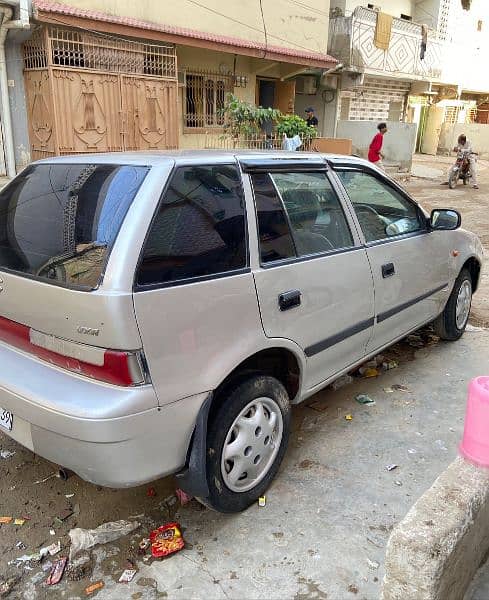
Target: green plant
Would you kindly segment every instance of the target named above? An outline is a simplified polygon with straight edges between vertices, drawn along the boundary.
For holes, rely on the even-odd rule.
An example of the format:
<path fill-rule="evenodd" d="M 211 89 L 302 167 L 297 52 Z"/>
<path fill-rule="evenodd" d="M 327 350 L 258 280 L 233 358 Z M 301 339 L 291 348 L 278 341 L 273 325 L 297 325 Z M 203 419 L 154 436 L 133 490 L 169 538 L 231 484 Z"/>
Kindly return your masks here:
<path fill-rule="evenodd" d="M 226 133 L 231 134 L 233 137 L 258 135 L 262 133 L 262 127 L 265 122 L 270 121 L 275 124 L 282 115 L 278 109 L 258 107 L 250 103 L 242 101 L 232 94 L 228 94 L 227 98 L 222 112 L 225 118 L 225 128 Z"/>
<path fill-rule="evenodd" d="M 284 133 L 289 138 L 299 135 L 304 140 L 308 140 L 316 137 L 318 133 L 316 127 L 308 126 L 306 121 L 299 116 L 290 114 L 291 115 L 281 115 L 278 120 L 277 128 L 277 132 L 281 137 Z"/>

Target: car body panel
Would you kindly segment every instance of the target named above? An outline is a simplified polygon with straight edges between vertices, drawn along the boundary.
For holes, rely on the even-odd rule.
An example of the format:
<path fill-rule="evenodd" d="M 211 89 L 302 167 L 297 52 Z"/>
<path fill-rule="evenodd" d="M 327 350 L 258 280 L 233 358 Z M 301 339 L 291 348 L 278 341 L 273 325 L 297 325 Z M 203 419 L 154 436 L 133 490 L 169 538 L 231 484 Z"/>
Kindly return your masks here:
<path fill-rule="evenodd" d="M 112 249 L 100 287 L 90 293 L 48 284 L 0 270 L 0 315 L 58 337 L 100 347 L 131 350 L 143 348 L 153 382 L 126 388 L 95 381 L 47 363 L 0 342 L 0 406 L 14 413 L 12 437 L 37 453 L 72 470 L 88 481 L 116 487 L 136 485 L 183 468 L 198 412 L 207 397 L 245 360 L 261 350 L 280 347 L 294 354 L 300 369 L 299 389 L 293 402 L 301 401 L 365 359 L 375 348 L 380 349 L 433 318 L 443 307 L 460 269 L 470 257 L 482 263 L 482 247 L 477 237 L 462 230 L 431 233 L 389 241 L 372 248 L 364 246 L 358 221 L 346 196 L 341 197 L 357 246 L 354 250 L 311 258 L 267 270 L 260 266 L 254 204 L 248 176 L 243 174 L 249 241 L 249 269 L 236 274 L 145 291 L 134 291 L 134 277 L 142 246 L 168 177 L 175 165 L 239 162 L 240 156 L 270 159 L 271 152 L 174 152 L 115 153 L 90 156 L 92 162 L 148 165 L 150 170 L 128 212 Z M 448 285 L 435 296 L 408 306 L 395 324 L 390 318 L 374 327 L 333 343 L 314 356 L 307 356 L 307 348 L 397 304 L 406 302 L 446 281 Z M 277 309 L 277 294 L 298 287 L 303 291 L 302 318 L 295 309 L 281 314 Z M 388 282 L 379 281 L 378 268 L 390 257 L 395 260 L 399 277 Z M 325 159 L 334 170 L 335 164 L 376 168 L 358 158 L 327 155 Z M 272 157 L 317 162 L 319 154 L 276 152 Z M 44 160 L 77 163 L 80 156 Z M 99 329 L 98 335 L 88 337 L 86 329 Z M 375 279 L 375 307 L 371 268 Z"/>

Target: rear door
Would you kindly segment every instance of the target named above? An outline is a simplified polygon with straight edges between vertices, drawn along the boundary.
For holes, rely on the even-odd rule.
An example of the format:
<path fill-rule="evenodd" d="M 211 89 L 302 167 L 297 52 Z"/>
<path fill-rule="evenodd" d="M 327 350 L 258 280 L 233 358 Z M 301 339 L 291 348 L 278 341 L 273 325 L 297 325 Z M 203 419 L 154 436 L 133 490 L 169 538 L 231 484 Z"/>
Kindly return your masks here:
<path fill-rule="evenodd" d="M 429 231 L 424 213 L 410 197 L 387 179 L 375 171 L 364 168 L 346 169 L 336 169 L 336 171 L 351 201 L 363 235 L 374 279 L 376 324 L 373 337 L 369 344 L 369 352 L 383 346 L 436 317 L 442 308 L 448 282 L 448 252 L 447 237 L 443 232 Z"/>
<path fill-rule="evenodd" d="M 243 165 L 250 173 L 257 216 L 260 264 L 254 274 L 263 326 L 267 337 L 291 339 L 302 347 L 307 359 L 306 387 L 310 389 L 363 357 L 372 331 L 374 303 L 372 278 L 366 254 L 352 226 L 351 217 L 346 213 L 327 172 L 325 165 L 318 165 L 312 172 L 304 162 L 303 171 L 299 162 L 293 169 L 284 165 L 268 169 L 263 165 Z"/>
<path fill-rule="evenodd" d="M 161 198 L 144 246 L 136 277 L 134 305 L 148 365 L 160 405 L 214 389 L 228 368 L 241 353 L 246 358 L 250 346 L 263 337 L 253 279 L 248 261 L 245 205 L 240 176 L 236 163 L 196 164 L 176 166 Z"/>

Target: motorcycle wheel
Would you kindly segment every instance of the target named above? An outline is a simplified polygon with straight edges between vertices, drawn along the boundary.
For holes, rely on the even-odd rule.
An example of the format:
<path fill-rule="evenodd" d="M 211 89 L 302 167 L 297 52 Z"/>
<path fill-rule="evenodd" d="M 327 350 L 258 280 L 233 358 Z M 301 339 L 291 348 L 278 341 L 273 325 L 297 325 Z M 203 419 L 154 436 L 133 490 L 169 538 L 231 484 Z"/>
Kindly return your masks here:
<path fill-rule="evenodd" d="M 450 189 L 454 189 L 457 183 L 458 178 L 459 176 L 459 172 L 457 171 L 455 172 L 451 172 L 449 176 L 448 183 Z"/>

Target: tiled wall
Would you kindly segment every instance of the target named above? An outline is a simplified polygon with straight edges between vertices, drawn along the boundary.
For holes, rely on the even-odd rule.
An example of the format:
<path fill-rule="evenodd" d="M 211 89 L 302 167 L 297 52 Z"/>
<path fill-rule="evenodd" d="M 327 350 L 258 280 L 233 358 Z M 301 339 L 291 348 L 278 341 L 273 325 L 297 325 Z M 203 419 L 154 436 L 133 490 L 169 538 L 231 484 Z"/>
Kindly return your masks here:
<path fill-rule="evenodd" d="M 341 111 L 341 118 L 352 120 L 387 120 L 389 117 L 390 102 L 401 103 L 404 110 L 407 95 L 410 89 L 410 83 L 403 81 L 392 79 L 370 78 L 366 77 L 363 85 L 355 90 L 355 97 L 349 98 L 349 105 L 348 118 L 345 114 L 345 110 Z M 343 100 L 344 105 L 348 103 Z"/>

